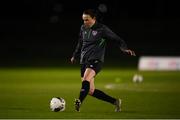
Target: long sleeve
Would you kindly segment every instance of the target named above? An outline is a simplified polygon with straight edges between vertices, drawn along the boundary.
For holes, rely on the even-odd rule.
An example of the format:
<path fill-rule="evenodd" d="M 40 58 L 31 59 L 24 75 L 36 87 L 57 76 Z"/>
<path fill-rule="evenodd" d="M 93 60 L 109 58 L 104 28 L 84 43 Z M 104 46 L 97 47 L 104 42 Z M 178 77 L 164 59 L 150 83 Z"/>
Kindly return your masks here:
<path fill-rule="evenodd" d="M 73 53 L 73 57 L 76 58 L 80 56 L 80 53 L 82 45 L 82 39 L 81 30 L 80 32 L 78 42 L 76 46 L 75 51 Z"/>
<path fill-rule="evenodd" d="M 110 29 L 109 29 L 106 25 L 104 29 L 105 31 L 105 36 L 104 34 L 105 38 L 106 38 L 110 40 L 112 40 L 116 42 L 119 46 L 122 51 L 127 50 L 128 49 L 126 44 L 124 40 L 122 39 Z"/>

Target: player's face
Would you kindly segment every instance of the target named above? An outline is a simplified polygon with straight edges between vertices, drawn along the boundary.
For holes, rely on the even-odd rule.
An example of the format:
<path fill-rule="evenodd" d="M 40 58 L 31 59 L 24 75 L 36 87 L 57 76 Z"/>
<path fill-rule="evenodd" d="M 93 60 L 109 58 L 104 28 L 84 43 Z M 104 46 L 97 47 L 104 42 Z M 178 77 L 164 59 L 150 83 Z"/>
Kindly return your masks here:
<path fill-rule="evenodd" d="M 84 25 L 87 27 L 91 27 L 95 22 L 95 16 L 93 19 L 90 15 L 84 14 L 83 14 L 82 18 L 84 22 Z"/>

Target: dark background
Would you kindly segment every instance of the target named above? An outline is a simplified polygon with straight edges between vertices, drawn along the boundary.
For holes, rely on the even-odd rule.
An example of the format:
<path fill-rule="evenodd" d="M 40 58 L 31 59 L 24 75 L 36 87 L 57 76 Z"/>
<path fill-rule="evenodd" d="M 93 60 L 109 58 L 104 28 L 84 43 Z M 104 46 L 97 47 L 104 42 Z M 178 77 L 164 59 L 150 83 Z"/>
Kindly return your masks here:
<path fill-rule="evenodd" d="M 150 0 L 140 1 L 133 1 L 127 0 L 123 1 L 115 0 L 74 0 L 76 1 L 68 0 L 35 0 L 13 1 L 5 0 L 0 3 L 1 14 L 0 25 L 1 34 L 0 45 L 0 66 L 63 66 L 70 65 L 69 60 L 76 45 L 80 26 L 82 23 L 81 16 L 84 9 L 89 8 L 98 9 L 99 4 L 105 4 L 107 7 L 107 11 L 104 15 L 103 23 L 105 24 L 126 41 L 128 47 L 136 51 L 137 57 L 129 57 L 121 53 L 116 45 L 110 42 L 107 47 L 106 58 L 105 62 L 114 64 L 119 63 L 123 64 L 128 62 L 135 64 L 140 56 L 180 56 L 180 48 L 178 43 L 179 39 L 180 16 L 179 11 L 179 4 L 174 1 L 168 1 L 158 0 L 154 1 Z"/>

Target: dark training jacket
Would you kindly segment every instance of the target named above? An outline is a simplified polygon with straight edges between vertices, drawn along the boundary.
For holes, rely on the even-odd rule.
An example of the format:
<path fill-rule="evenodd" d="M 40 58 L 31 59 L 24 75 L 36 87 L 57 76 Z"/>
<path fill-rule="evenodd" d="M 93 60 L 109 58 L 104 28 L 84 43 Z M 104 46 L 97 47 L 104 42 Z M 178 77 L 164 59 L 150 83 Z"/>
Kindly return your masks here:
<path fill-rule="evenodd" d="M 104 62 L 105 48 L 107 40 L 111 40 L 116 42 L 122 51 L 126 50 L 128 49 L 126 44 L 124 40 L 122 39 L 108 28 L 107 26 L 97 22 L 90 28 L 85 28 L 85 27 L 83 24 L 81 27 L 79 36 L 79 40 L 75 50 L 73 53 L 73 57 L 76 59 L 80 54 L 80 64 L 84 64 L 88 63 L 88 61 L 94 60 L 98 60 L 102 62 Z"/>

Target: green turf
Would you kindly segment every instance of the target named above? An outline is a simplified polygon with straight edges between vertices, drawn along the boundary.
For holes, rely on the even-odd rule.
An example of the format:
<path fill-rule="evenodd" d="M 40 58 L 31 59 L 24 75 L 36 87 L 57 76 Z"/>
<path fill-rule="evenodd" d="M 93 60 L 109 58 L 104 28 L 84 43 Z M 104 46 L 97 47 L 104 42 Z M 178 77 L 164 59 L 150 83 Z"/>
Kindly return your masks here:
<path fill-rule="evenodd" d="M 136 70 L 126 69 L 105 69 L 97 76 L 95 82 L 96 88 L 100 89 L 109 94 L 116 97 L 122 98 L 122 112 L 118 113 L 114 113 L 114 107 L 110 104 L 96 99 L 92 97 L 88 96 L 83 104 L 80 112 L 75 112 L 73 103 L 74 99 L 78 96 L 81 84 L 79 70 L 78 68 L 73 69 L 53 68 L 46 68 L 42 69 L 38 68 L 17 68 L 7 69 L 3 68 L 5 69 L 0 69 L 0 119 L 15 118 L 17 119 L 22 118 L 46 118 L 50 119 L 57 118 L 67 118 L 65 119 L 80 118 L 82 119 L 87 118 L 91 119 L 96 118 L 96 119 L 103 118 L 109 119 L 118 118 L 150 118 L 148 119 L 157 118 L 162 118 L 160 119 L 169 118 L 180 118 L 180 72 L 141 72 L 144 78 L 143 82 L 139 84 L 132 83 L 132 77 L 136 72 Z M 63 97 L 67 102 L 66 106 L 66 110 L 63 112 L 54 112 L 50 111 L 49 106 L 50 99 L 55 96 Z M 111 88 L 106 88 L 106 86 L 111 86 Z"/>

